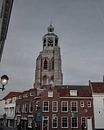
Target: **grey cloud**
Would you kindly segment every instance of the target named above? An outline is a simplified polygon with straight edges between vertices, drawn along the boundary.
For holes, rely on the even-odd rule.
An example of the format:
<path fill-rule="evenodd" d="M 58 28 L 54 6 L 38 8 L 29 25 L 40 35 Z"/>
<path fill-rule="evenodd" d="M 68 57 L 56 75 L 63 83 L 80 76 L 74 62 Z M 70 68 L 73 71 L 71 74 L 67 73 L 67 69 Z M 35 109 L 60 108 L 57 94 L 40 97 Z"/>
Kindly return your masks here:
<path fill-rule="evenodd" d="M 45 33 L 47 33 L 47 27 L 50 23 L 50 19 L 52 16 L 52 22 L 55 28 L 55 31 L 59 37 L 59 44 L 61 48 L 63 73 L 64 73 L 64 84 L 88 84 L 88 80 L 98 81 L 102 81 L 102 76 L 104 73 L 104 32 L 104 1 L 102 0 L 98 1 L 98 0 L 68 0 L 62 1 L 64 0 L 15 0 L 14 2 L 9 28 L 4 50 L 3 55 L 2 61 L 0 65 L 0 74 L 6 73 L 10 78 L 9 83 L 6 87 L 6 90 L 2 93 L 0 93 L 0 97 L 2 97 L 10 91 L 22 91 L 31 87 L 33 87 L 35 76 L 35 67 L 36 59 L 39 53 L 42 49 L 42 38 Z"/>

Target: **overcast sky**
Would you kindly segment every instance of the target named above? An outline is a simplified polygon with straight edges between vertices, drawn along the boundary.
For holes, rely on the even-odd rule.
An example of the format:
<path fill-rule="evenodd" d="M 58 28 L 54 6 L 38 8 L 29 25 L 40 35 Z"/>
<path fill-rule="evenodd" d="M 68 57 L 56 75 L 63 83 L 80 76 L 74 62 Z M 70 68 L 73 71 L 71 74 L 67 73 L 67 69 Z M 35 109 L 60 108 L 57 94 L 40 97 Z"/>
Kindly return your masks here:
<path fill-rule="evenodd" d="M 64 79 L 64 84 L 89 84 L 88 80 L 95 81 L 102 81 L 104 72 L 104 0 L 14 0 L 12 12 L 9 27 L 8 33 L 4 48 L 2 60 L 0 64 L 0 75 L 5 74 L 9 75 L 9 82 L 4 92 L 0 92 L 0 97 L 2 97 L 11 91 L 22 91 L 32 87 L 34 82 L 35 76 L 35 69 L 36 59 L 42 49 L 42 38 L 47 32 L 47 28 L 50 23 L 50 19 L 52 16 L 52 22 L 55 29 L 55 33 L 59 36 L 59 45 L 61 49 L 62 63 L 62 67 Z"/>

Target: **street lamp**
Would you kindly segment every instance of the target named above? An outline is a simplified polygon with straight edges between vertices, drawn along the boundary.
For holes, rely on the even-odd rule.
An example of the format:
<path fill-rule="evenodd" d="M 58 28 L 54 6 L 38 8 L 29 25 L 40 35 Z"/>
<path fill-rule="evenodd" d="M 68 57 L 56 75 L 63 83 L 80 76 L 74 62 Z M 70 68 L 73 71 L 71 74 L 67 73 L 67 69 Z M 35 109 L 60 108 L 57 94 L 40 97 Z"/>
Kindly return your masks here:
<path fill-rule="evenodd" d="M 42 119 L 42 112 L 40 107 L 36 104 L 36 108 L 34 116 L 35 126 L 35 130 L 40 130 L 41 123 Z"/>
<path fill-rule="evenodd" d="M 2 75 L 0 78 L 0 83 L 2 84 L 2 88 L 1 86 L 0 89 L 2 89 L 2 92 L 5 88 L 4 87 L 8 82 L 9 79 L 7 75 Z"/>

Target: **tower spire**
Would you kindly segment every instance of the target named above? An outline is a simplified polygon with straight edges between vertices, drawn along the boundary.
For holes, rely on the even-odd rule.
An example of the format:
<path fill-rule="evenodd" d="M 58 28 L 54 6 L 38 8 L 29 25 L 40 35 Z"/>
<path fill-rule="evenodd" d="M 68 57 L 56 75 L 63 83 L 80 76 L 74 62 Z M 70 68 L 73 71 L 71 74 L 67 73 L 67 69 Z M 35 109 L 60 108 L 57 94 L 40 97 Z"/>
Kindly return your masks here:
<path fill-rule="evenodd" d="M 48 27 L 48 33 L 53 33 L 54 31 L 54 27 L 52 25 L 52 17 L 50 17 L 50 23 Z"/>
<path fill-rule="evenodd" d="M 50 25 L 52 25 L 52 15 L 50 18 Z"/>
<path fill-rule="evenodd" d="M 43 48 L 42 53 L 41 51 L 36 61 L 35 79 L 35 86 L 36 88 L 40 88 L 40 87 L 45 85 L 50 84 L 50 81 L 53 82 L 54 85 L 58 85 L 63 84 L 63 76 L 61 62 L 61 58 L 60 47 L 58 45 L 58 37 L 54 32 L 54 28 L 51 24 L 52 24 L 52 20 L 50 20 L 50 25 L 49 25 L 47 29 L 48 29 L 48 33 L 43 36 Z"/>

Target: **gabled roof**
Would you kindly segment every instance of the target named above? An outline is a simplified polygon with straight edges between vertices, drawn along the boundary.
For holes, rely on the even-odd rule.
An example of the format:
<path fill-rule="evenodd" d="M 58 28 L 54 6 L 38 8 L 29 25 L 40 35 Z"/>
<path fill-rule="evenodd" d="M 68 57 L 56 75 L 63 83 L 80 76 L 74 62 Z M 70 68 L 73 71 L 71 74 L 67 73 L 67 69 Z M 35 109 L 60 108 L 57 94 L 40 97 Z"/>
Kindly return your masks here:
<path fill-rule="evenodd" d="M 22 94 L 24 93 L 28 93 L 32 91 L 35 91 L 37 89 L 35 88 L 30 88 L 30 89 L 23 91 Z"/>
<path fill-rule="evenodd" d="M 104 82 L 90 82 L 90 84 L 92 88 L 93 93 L 104 93 Z"/>
<path fill-rule="evenodd" d="M 21 93 L 19 92 L 8 92 L 10 93 L 6 95 L 3 99 L 4 100 L 6 100 L 10 98 L 19 96 Z"/>

